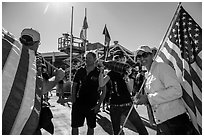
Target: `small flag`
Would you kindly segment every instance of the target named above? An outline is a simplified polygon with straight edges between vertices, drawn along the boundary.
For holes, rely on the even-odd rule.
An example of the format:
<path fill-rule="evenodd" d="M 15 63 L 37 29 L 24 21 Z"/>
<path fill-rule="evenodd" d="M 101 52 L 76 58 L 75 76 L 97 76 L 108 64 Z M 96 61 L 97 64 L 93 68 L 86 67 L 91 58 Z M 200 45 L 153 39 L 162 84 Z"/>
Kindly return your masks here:
<path fill-rule="evenodd" d="M 102 34 L 106 35 L 105 36 L 105 40 L 104 45 L 105 45 L 104 50 L 104 60 L 106 60 L 108 56 L 109 48 L 110 41 L 111 39 L 108 31 L 106 25 L 105 26 Z"/>
<path fill-rule="evenodd" d="M 181 6 L 174 23 L 170 29 L 170 32 L 163 46 L 159 52 L 157 58 L 156 56 L 156 61 L 161 62 L 165 62 L 174 68 L 182 86 L 183 92 L 183 97 L 184 103 L 187 109 L 190 116 L 192 122 L 194 126 L 201 135 L 202 133 L 202 30 L 198 24 L 194 20 L 184 9 L 182 6 Z"/>
<path fill-rule="evenodd" d="M 80 38 L 84 40 L 88 39 L 87 38 L 87 33 L 88 25 L 86 15 L 83 22 L 83 24 L 82 29 L 80 33 Z"/>
<path fill-rule="evenodd" d="M 106 25 L 105 26 L 103 32 L 103 33 L 105 36 L 105 44 L 104 42 L 105 46 L 109 46 L 110 41 L 111 39 L 108 31 Z"/>

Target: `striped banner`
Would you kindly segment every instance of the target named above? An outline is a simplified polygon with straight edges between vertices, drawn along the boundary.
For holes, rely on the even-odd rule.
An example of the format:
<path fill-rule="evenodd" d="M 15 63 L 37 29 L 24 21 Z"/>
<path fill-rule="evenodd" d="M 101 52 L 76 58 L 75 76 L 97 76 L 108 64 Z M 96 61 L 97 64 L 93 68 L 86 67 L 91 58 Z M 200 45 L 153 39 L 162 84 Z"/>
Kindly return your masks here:
<path fill-rule="evenodd" d="M 170 32 L 163 46 L 159 52 L 156 61 L 161 62 L 165 62 L 172 66 L 175 70 L 178 77 L 181 83 L 183 91 L 183 97 L 184 103 L 187 109 L 191 119 L 194 126 L 201 135 L 202 133 L 202 58 L 202 30 L 198 24 L 191 17 L 184 9 L 182 6 L 181 6 L 179 11 L 171 28 L 170 27 Z"/>
<path fill-rule="evenodd" d="M 38 124 L 39 116 L 41 105 L 40 103 L 41 99 L 40 95 L 41 95 L 40 89 L 42 88 L 42 84 L 40 74 L 36 70 L 36 59 L 34 51 L 28 49 L 20 44 L 18 40 L 17 40 L 7 32 L 4 29 L 2 32 L 2 135 L 16 135 L 25 134 L 30 135 L 34 133 L 36 129 Z"/>

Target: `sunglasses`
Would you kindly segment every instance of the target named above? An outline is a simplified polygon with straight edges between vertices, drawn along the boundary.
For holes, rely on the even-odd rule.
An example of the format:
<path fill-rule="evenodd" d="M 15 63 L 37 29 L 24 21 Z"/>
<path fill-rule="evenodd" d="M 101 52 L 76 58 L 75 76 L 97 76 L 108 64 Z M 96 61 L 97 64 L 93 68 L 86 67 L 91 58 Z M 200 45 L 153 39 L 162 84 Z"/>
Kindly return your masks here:
<path fill-rule="evenodd" d="M 147 58 L 149 54 L 150 54 L 152 53 L 144 52 L 143 54 L 135 56 L 138 58 L 142 58 L 140 57 Z"/>

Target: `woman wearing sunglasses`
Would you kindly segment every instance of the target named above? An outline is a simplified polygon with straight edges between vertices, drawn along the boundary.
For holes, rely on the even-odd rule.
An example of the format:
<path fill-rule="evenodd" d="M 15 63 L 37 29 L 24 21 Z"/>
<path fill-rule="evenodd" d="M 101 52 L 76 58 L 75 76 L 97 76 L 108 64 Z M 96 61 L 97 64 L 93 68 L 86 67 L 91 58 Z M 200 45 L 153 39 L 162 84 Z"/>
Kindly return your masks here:
<path fill-rule="evenodd" d="M 120 131 L 120 127 L 121 121 L 122 116 L 127 116 L 130 109 L 132 105 L 132 101 L 130 92 L 132 91 L 133 86 L 131 86 L 131 81 L 133 80 L 129 78 L 128 74 L 120 74 L 120 73 L 113 70 L 109 71 L 104 78 L 104 68 L 103 64 L 99 62 L 101 67 L 100 68 L 99 83 L 100 87 L 102 87 L 108 83 L 110 80 L 112 84 L 111 88 L 110 101 L 110 115 L 112 126 L 112 130 L 113 128 L 114 135 L 118 135 Z M 141 135 L 147 135 L 148 133 L 139 115 L 135 109 L 133 109 L 130 114 L 129 119 L 129 120 L 132 124 L 137 130 L 137 132 Z M 117 50 L 114 52 L 113 59 L 114 61 L 122 63 L 125 63 L 126 59 L 124 54 L 121 50 Z M 124 132 L 120 133 L 123 134 L 124 134 Z"/>
<path fill-rule="evenodd" d="M 189 133 L 189 127 L 193 129 L 193 127 L 186 112 L 182 99 L 181 100 L 182 94 L 182 89 L 180 85 L 179 81 L 173 68 L 167 64 L 165 63 L 157 62 L 153 60 L 154 56 L 150 47 L 146 46 L 141 46 L 137 51 L 137 57 L 141 62 L 142 66 L 146 67 L 147 71 L 146 77 L 146 81 L 144 86 L 145 94 L 136 97 L 134 102 L 138 105 L 146 104 L 150 103 L 151 107 L 153 111 L 154 119 L 157 125 L 157 134 L 176 135 L 180 135 L 191 134 L 193 133 Z"/>

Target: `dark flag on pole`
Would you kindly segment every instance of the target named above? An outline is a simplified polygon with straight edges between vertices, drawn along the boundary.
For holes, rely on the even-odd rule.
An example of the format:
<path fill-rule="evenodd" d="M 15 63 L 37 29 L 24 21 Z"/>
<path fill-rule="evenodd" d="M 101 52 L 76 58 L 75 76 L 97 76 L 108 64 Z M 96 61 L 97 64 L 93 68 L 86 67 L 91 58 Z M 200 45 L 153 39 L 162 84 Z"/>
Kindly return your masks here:
<path fill-rule="evenodd" d="M 103 32 L 103 33 L 105 36 L 105 40 L 104 45 L 105 45 L 104 49 L 104 53 L 105 59 L 104 59 L 105 61 L 108 55 L 109 46 L 110 42 L 111 39 L 108 31 L 106 25 L 105 26 Z"/>
<path fill-rule="evenodd" d="M 80 33 L 80 38 L 84 40 L 86 40 L 87 37 L 86 34 L 87 36 L 86 32 L 88 27 L 87 19 L 85 15 L 84 19 L 82 29 Z"/>
<path fill-rule="evenodd" d="M 194 20 L 184 9 L 182 6 L 181 6 L 179 11 L 171 28 L 169 33 L 166 38 L 165 42 L 160 49 L 156 58 L 156 61 L 161 62 L 165 62 L 172 66 L 176 72 L 181 84 L 183 92 L 183 97 L 184 103 L 187 109 L 192 122 L 194 126 L 201 135 L 202 133 L 202 30 L 198 24 Z"/>

